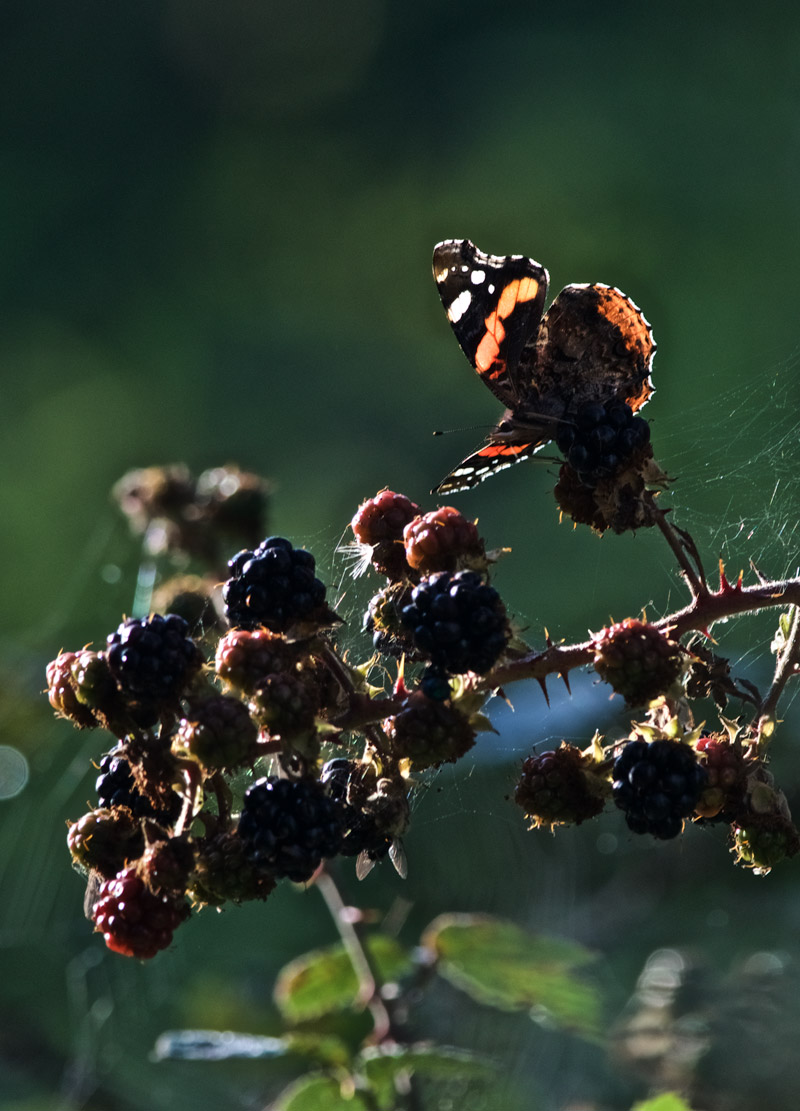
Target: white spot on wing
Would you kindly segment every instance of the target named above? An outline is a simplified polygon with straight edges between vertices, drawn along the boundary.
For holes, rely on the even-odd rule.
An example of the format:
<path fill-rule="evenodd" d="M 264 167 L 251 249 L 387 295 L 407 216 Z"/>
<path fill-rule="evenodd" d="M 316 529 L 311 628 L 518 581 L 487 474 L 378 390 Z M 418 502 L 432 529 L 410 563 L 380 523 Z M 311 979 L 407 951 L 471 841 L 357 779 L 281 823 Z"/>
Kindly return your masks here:
<path fill-rule="evenodd" d="M 486 277 L 485 271 L 481 270 L 476 270 L 471 273 L 470 279 L 473 285 L 478 285 L 483 283 Z"/>
<path fill-rule="evenodd" d="M 453 301 L 447 310 L 448 319 L 453 323 L 457 323 L 468 309 L 471 303 L 472 295 L 469 290 L 463 290 Z"/>

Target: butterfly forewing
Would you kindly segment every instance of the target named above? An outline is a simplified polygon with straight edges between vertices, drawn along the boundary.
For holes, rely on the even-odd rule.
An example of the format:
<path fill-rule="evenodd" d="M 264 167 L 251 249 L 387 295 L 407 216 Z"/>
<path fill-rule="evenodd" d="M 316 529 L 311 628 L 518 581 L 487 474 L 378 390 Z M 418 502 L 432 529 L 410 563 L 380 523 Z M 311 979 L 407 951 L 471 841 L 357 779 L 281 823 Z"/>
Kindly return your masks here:
<path fill-rule="evenodd" d="M 521 400 L 527 387 L 528 374 L 520 374 L 520 357 L 529 339 L 536 334 L 542 315 L 548 283 L 548 272 L 538 263 L 521 255 L 495 256 L 482 253 L 470 240 L 446 240 L 434 248 L 433 272 L 444 308 L 460 346 L 480 377 L 504 405 L 513 408 Z"/>

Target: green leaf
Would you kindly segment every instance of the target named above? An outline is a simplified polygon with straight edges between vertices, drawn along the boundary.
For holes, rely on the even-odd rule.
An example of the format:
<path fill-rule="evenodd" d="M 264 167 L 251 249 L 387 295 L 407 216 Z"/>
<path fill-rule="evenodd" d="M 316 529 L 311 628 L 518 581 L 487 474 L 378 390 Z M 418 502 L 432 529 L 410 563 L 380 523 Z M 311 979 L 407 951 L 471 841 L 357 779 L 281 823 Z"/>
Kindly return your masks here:
<path fill-rule="evenodd" d="M 664 1093 L 650 1099 L 635 1104 L 632 1111 L 692 1111 L 691 1107 L 682 1097 L 675 1093 Z"/>
<path fill-rule="evenodd" d="M 369 1111 L 369 1106 L 353 1087 L 351 1082 L 343 1084 L 328 1075 L 311 1073 L 290 1084 L 270 1107 L 268 1111 Z"/>
<path fill-rule="evenodd" d="M 601 1023 L 601 1003 L 597 989 L 576 976 L 573 972 L 596 959 L 591 952 L 577 943 L 533 934 L 510 922 L 481 915 L 444 915 L 434 920 L 423 935 L 422 944 L 436 955 L 440 974 L 478 1002 L 503 1010 L 528 1009 L 534 1019 L 587 1036 L 597 1035 Z"/>
<path fill-rule="evenodd" d="M 358 995 L 358 980 L 346 952 L 341 943 L 327 948 L 310 952 L 284 966 L 277 978 L 274 994 L 276 1002 L 285 1018 L 291 1022 L 300 1022 L 319 1018 L 327 1014 L 352 1007 Z M 405 949 L 387 935 L 376 933 L 366 939 L 366 947 L 383 983 L 393 981 L 407 974 L 412 969 L 412 963 Z"/>
<path fill-rule="evenodd" d="M 379 1111 L 392 1111 L 396 1103 L 397 1094 L 394 1081 L 398 1076 L 405 1073 L 414 1074 L 441 1081 L 460 1080 L 474 1080 L 478 1082 L 487 1082 L 495 1076 L 495 1067 L 485 1058 L 465 1050 L 446 1046 L 410 1045 L 391 1048 L 372 1047 L 365 1050 L 359 1060 L 358 1068 L 370 1085 L 378 1103 Z"/>

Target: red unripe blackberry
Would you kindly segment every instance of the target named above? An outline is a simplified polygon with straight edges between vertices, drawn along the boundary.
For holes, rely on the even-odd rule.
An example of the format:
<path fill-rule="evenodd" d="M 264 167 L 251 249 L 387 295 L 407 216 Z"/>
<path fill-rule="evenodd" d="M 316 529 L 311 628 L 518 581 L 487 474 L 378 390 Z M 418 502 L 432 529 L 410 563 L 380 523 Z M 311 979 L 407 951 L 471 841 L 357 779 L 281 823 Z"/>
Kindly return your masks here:
<path fill-rule="evenodd" d="M 514 792 L 514 800 L 532 820 L 533 827 L 551 827 L 558 824 L 578 824 L 601 813 L 606 804 L 600 778 L 589 773 L 592 761 L 575 746 L 562 742 L 558 749 L 539 753 L 528 757 L 523 764 L 522 773 Z"/>
<path fill-rule="evenodd" d="M 741 743 L 731 741 L 727 735 L 708 735 L 700 738 L 696 745 L 699 757 L 708 774 L 708 781 L 697 807 L 698 816 L 712 818 L 727 810 L 739 811 L 743 803 L 746 780 L 745 758 Z"/>
<path fill-rule="evenodd" d="M 223 768 L 232 769 L 252 762 L 256 756 L 258 740 L 258 730 L 244 704 L 234 697 L 219 695 L 199 701 L 193 701 L 181 722 L 173 743 L 173 752 L 188 753 L 206 768 Z"/>
<path fill-rule="evenodd" d="M 137 872 L 150 890 L 156 893 L 164 892 L 181 896 L 186 894 L 187 881 L 194 864 L 194 846 L 186 837 L 174 837 L 167 840 L 154 842 L 148 845 L 137 865 Z"/>
<path fill-rule="evenodd" d="M 84 869 L 97 871 L 105 878 L 113 878 L 128 862 L 137 860 L 144 851 L 144 839 L 140 822 L 125 808 L 114 807 L 92 810 L 70 825 L 67 840 L 68 847 L 74 861 Z"/>
<path fill-rule="evenodd" d="M 48 700 L 58 715 L 71 721 L 79 728 L 96 728 L 102 723 L 88 705 L 78 698 L 77 684 L 72 672 L 73 665 L 78 658 L 75 652 L 62 653 L 47 665 L 46 671 Z"/>
<path fill-rule="evenodd" d="M 281 635 L 265 629 L 232 629 L 218 642 L 215 665 L 217 675 L 227 686 L 248 695 L 269 675 L 293 670 L 296 666 L 298 658 L 297 646 L 289 642 Z"/>
<path fill-rule="evenodd" d="M 244 846 L 237 832 L 233 831 L 199 839 L 196 843 L 194 871 L 189 881 L 188 892 L 197 902 L 218 907 L 228 900 L 238 903 L 258 899 L 264 900 L 274 890 L 276 883 L 274 876 L 254 866 L 244 853 Z"/>
<path fill-rule="evenodd" d="M 401 610 L 401 620 L 411 633 L 415 648 L 436 667 L 452 674 L 474 671 L 480 673 L 487 672 L 503 653 L 511 635 L 505 608 L 499 594 L 474 571 L 461 571 L 454 574 L 440 572 L 422 580 L 412 591 L 411 602 Z"/>
<path fill-rule="evenodd" d="M 245 550 L 237 554 L 228 564 L 231 576 L 222 589 L 226 616 L 232 626 L 253 629 L 263 626 L 275 632 L 287 632 L 298 625 L 323 627 L 331 624 L 333 616 L 325 605 L 326 586 L 315 576 L 315 558 L 303 549 L 295 549 L 287 538 L 269 537 L 254 550 Z"/>
<path fill-rule="evenodd" d="M 630 618 L 603 630 L 593 638 L 595 652 L 594 667 L 599 676 L 623 696 L 629 705 L 644 705 L 665 693 L 682 674 L 687 657 L 681 645 L 652 625 Z"/>
<path fill-rule="evenodd" d="M 362 503 L 351 522 L 351 526 L 357 541 L 363 545 L 373 546 L 386 542 L 397 542 L 402 540 L 404 527 L 419 513 L 419 506 L 404 495 L 385 489 L 374 497 Z"/>
<path fill-rule="evenodd" d="M 484 544 L 474 523 L 466 518 L 455 508 L 446 506 L 413 519 L 405 528 L 403 535 L 406 558 L 410 567 L 424 575 L 442 571 L 454 571 L 458 569 L 486 570 L 487 562 Z"/>
<path fill-rule="evenodd" d="M 628 826 L 635 833 L 649 833 L 660 839 L 672 839 L 682 831 L 684 819 L 693 813 L 707 784 L 708 772 L 698 762 L 695 751 L 687 744 L 669 740 L 657 740 L 650 743 L 635 739 L 626 745 L 614 763 L 612 788 L 615 804 L 624 811 Z"/>
<path fill-rule="evenodd" d="M 342 837 L 341 815 L 335 803 L 331 800 L 318 780 L 307 778 L 295 780 L 266 777 L 255 782 L 245 794 L 238 830 L 247 858 L 259 868 L 279 878 L 284 877 L 299 883 L 309 880 L 325 857 L 335 856 L 340 849 Z"/>
<path fill-rule="evenodd" d="M 384 725 L 391 744 L 391 754 L 396 759 L 409 759 L 417 770 L 448 763 L 455 763 L 471 749 L 475 742 L 475 733 L 467 717 L 456 708 L 441 701 L 434 701 L 420 691 L 410 694 L 400 711 Z"/>
<path fill-rule="evenodd" d="M 126 620 L 107 639 L 106 657 L 111 671 L 120 689 L 127 697 L 144 702 L 157 703 L 178 698 L 204 663 L 202 653 L 189 635 L 188 624 L 176 614 L 154 614 L 147 618 Z"/>
<path fill-rule="evenodd" d="M 166 894 L 155 894 L 149 890 L 133 866 L 122 871 L 113 879 L 107 880 L 101 885 L 92 912 L 92 918 L 98 931 L 102 933 L 107 947 L 115 952 L 142 960 L 150 959 L 171 944 L 175 929 L 188 915 L 188 906 L 185 901 Z"/>

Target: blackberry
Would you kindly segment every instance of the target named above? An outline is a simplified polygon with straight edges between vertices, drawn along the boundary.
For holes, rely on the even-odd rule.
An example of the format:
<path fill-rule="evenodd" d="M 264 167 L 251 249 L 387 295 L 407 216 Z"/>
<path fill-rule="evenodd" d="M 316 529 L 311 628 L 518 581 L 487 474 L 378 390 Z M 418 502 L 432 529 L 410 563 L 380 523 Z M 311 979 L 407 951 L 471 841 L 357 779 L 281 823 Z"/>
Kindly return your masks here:
<path fill-rule="evenodd" d="M 684 819 L 693 812 L 708 781 L 708 771 L 698 763 L 695 752 L 689 745 L 669 740 L 657 740 L 650 743 L 640 740 L 628 742 L 614 763 L 612 788 L 615 804 L 624 811 L 629 828 L 636 833 L 650 833 L 658 839 L 666 840 L 674 838 L 682 831 Z"/>
<path fill-rule="evenodd" d="M 189 894 L 201 904 L 219 906 L 229 900 L 239 903 L 256 899 L 266 899 L 276 886 L 275 877 L 256 868 L 246 857 L 243 842 L 236 831 L 221 833 L 197 840 L 194 871 L 189 882 Z"/>
<path fill-rule="evenodd" d="M 401 609 L 401 621 L 411 631 L 416 649 L 437 668 L 455 674 L 470 671 L 481 673 L 488 671 L 502 654 L 510 638 L 510 630 L 504 604 L 496 590 L 487 584 L 473 571 L 461 571 L 456 573 L 440 572 L 422 580 L 412 591 L 410 603 Z"/>
<path fill-rule="evenodd" d="M 371 597 L 364 621 L 364 630 L 371 634 L 374 648 L 381 653 L 398 657 L 405 654 L 412 659 L 419 658 L 412 645 L 409 632 L 402 622 L 400 614 L 404 606 L 410 603 L 412 586 L 407 582 L 393 582 Z"/>
<path fill-rule="evenodd" d="M 188 915 L 188 907 L 184 900 L 167 894 L 153 894 L 137 874 L 135 866 L 131 866 L 101 885 L 92 912 L 92 918 L 98 931 L 102 932 L 108 948 L 123 955 L 145 960 L 151 958 L 171 944 L 175 929 Z"/>
<path fill-rule="evenodd" d="M 245 794 L 238 830 L 247 858 L 259 868 L 279 878 L 285 877 L 299 884 L 309 880 L 320 864 L 323 857 L 332 857 L 340 850 L 342 836 L 341 815 L 339 809 L 318 780 L 308 778 L 295 780 L 266 777 L 255 782 Z"/>
<path fill-rule="evenodd" d="M 102 723 L 92 710 L 79 699 L 76 680 L 72 671 L 73 665 L 77 659 L 77 653 L 67 652 L 61 654 L 47 665 L 46 672 L 48 700 L 58 716 L 66 718 L 79 728 L 96 728 Z"/>
<path fill-rule="evenodd" d="M 202 653 L 190 637 L 187 622 L 176 614 L 154 614 L 147 618 L 126 620 L 107 639 L 106 656 L 110 670 L 123 694 L 135 700 L 153 703 L 177 699 L 203 663 Z"/>
<path fill-rule="evenodd" d="M 73 859 L 81 868 L 96 871 L 105 878 L 113 878 L 129 861 L 138 859 L 144 851 L 145 845 L 140 822 L 136 820 L 129 810 L 122 807 L 107 808 L 103 807 L 89 812 L 69 826 L 67 844 Z"/>
<path fill-rule="evenodd" d="M 301 679 L 299 673 L 276 673 L 264 678 L 250 698 L 249 706 L 255 720 L 269 735 L 289 738 L 314 731 L 317 702 L 312 686 Z"/>
<path fill-rule="evenodd" d="M 324 765 L 320 778 L 329 796 L 340 809 L 343 832 L 343 839 L 339 852 L 344 856 L 358 856 L 363 853 L 372 861 L 382 860 L 388 853 L 395 838 L 403 833 L 408 823 L 409 809 L 405 788 L 401 780 L 379 778 L 372 768 L 344 758 L 335 758 Z"/>
<path fill-rule="evenodd" d="M 740 741 L 733 742 L 727 735 L 708 735 L 700 738 L 696 745 L 699 757 L 708 774 L 708 780 L 697 808 L 699 814 L 706 819 L 718 817 L 730 821 L 732 814 L 742 812 L 746 783 L 746 774 L 744 752 Z"/>
<path fill-rule="evenodd" d="M 631 705 L 644 705 L 665 693 L 683 672 L 686 655 L 681 645 L 652 625 L 633 619 L 628 619 L 605 629 L 594 637 L 595 655 L 593 665 L 600 678 L 607 682 Z"/>
<path fill-rule="evenodd" d="M 293 548 L 291 542 L 281 537 L 270 537 L 255 549 L 239 552 L 228 564 L 232 577 L 224 584 L 223 593 L 226 615 L 231 625 L 247 629 L 255 629 L 262 626 L 276 632 L 286 632 L 299 623 L 330 624 L 331 614 L 324 605 L 326 588 L 315 575 L 315 559 L 308 551 Z"/>
<path fill-rule="evenodd" d="M 436 701 L 428 697 L 421 691 L 416 691 L 407 698 L 401 710 L 388 723 L 386 729 L 391 742 L 392 755 L 396 759 L 409 759 L 418 771 L 429 767 L 437 767 L 444 763 L 455 763 L 471 749 L 475 742 L 475 733 L 466 715 L 443 701 Z"/>
<path fill-rule="evenodd" d="M 556 437 L 557 446 L 585 485 L 591 487 L 601 479 L 616 474 L 639 451 L 648 447 L 650 439 L 649 423 L 634 415 L 629 405 L 617 398 L 605 403 L 590 402 L 583 405 L 577 412 L 574 423 L 562 424 Z"/>
<path fill-rule="evenodd" d="M 402 542 L 404 528 L 420 512 L 420 507 L 405 496 L 386 489 L 373 498 L 363 502 L 350 523 L 357 542 L 372 547 L 387 542 Z"/>
<path fill-rule="evenodd" d="M 485 548 L 475 523 L 467 519 L 456 508 L 445 506 L 412 520 L 406 527 L 403 534 L 406 558 L 410 567 L 423 574 L 462 569 L 485 570 L 487 566 Z"/>
<path fill-rule="evenodd" d="M 218 642 L 215 664 L 216 672 L 225 685 L 245 694 L 251 694 L 268 675 L 290 671 L 296 667 L 298 654 L 296 646 L 287 642 L 283 636 L 264 629 L 249 630 L 243 629 L 232 629 Z"/>
<path fill-rule="evenodd" d="M 218 695 L 199 702 L 193 702 L 181 723 L 173 743 L 173 751 L 185 752 L 197 759 L 206 768 L 234 768 L 253 762 L 257 752 L 258 730 L 244 704 L 234 697 Z"/>
<path fill-rule="evenodd" d="M 127 807 L 136 818 L 151 818 L 165 825 L 172 825 L 179 817 L 182 805 L 180 796 L 173 791 L 166 807 L 160 808 L 156 806 L 138 790 L 129 761 L 115 749 L 101 757 L 95 784 L 99 806 L 103 808 Z"/>
<path fill-rule="evenodd" d="M 530 756 L 523 764 L 521 776 L 514 793 L 514 800 L 532 820 L 534 827 L 551 827 L 557 824 L 578 824 L 597 815 L 603 810 L 605 801 L 598 777 L 591 777 L 588 771 L 591 761 L 575 746 L 563 741 L 559 748 Z"/>

